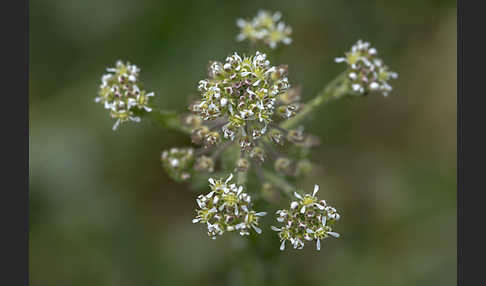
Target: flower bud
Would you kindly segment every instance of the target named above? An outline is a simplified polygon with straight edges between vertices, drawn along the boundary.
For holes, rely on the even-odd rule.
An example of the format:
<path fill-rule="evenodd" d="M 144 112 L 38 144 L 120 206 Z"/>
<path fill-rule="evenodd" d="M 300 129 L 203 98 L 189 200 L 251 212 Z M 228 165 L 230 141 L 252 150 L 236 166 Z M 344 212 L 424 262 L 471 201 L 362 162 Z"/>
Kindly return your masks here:
<path fill-rule="evenodd" d="M 249 161 L 245 158 L 239 158 L 236 163 L 236 170 L 240 172 L 247 172 L 250 166 L 250 165 Z"/>
<path fill-rule="evenodd" d="M 251 150 L 250 155 L 250 157 L 256 162 L 260 164 L 264 162 L 265 158 L 265 151 L 260 147 L 255 147 Z"/>
<path fill-rule="evenodd" d="M 219 144 L 221 141 L 221 137 L 219 133 L 215 131 L 211 132 L 209 132 L 204 138 L 204 143 L 205 147 L 213 146 Z"/>
<path fill-rule="evenodd" d="M 183 116 L 181 116 L 181 122 L 183 125 L 193 129 L 198 128 L 201 126 L 202 122 L 201 118 L 197 115 L 191 114 L 187 114 Z"/>
<path fill-rule="evenodd" d="M 213 159 L 210 157 L 208 157 L 203 155 L 197 158 L 194 164 L 194 169 L 199 172 L 210 172 L 210 173 L 214 171 L 214 167 L 215 163 Z"/>
<path fill-rule="evenodd" d="M 286 175 L 294 175 L 295 171 L 295 169 L 292 165 L 292 163 L 290 159 L 284 157 L 280 157 L 275 160 L 274 167 L 276 171 Z"/>
<path fill-rule="evenodd" d="M 209 132 L 209 130 L 206 126 L 202 126 L 192 130 L 191 137 L 192 142 L 195 144 L 201 145 L 202 144 L 204 139 Z"/>
<path fill-rule="evenodd" d="M 301 87 L 299 86 L 295 87 L 293 87 L 286 90 L 280 97 L 280 101 L 285 105 L 293 103 L 300 101 L 301 97 Z"/>
<path fill-rule="evenodd" d="M 303 143 L 305 138 L 303 132 L 303 130 L 299 128 L 300 129 L 297 129 L 289 130 L 287 136 L 287 140 L 295 144 L 299 144 Z"/>
<path fill-rule="evenodd" d="M 309 174 L 312 170 L 312 164 L 309 160 L 305 159 L 297 162 L 296 171 L 297 169 L 297 175 L 305 175 Z"/>

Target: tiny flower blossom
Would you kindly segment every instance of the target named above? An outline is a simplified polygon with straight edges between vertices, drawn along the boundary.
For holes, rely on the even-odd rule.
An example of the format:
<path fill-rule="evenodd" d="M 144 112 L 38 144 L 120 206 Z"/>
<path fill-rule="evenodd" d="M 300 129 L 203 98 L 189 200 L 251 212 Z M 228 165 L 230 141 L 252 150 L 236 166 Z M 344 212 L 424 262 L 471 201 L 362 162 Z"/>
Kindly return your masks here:
<path fill-rule="evenodd" d="M 256 212 L 251 209 L 251 198 L 248 194 L 243 192 L 243 187 L 230 183 L 233 177 L 232 173 L 224 182 L 223 179 L 216 180 L 211 177 L 209 180 L 211 192 L 205 195 L 199 195 L 196 201 L 198 206 L 197 215 L 191 222 L 206 224 L 208 235 L 213 239 L 225 232 L 238 232 L 242 236 L 250 234 L 252 228 L 256 233 L 260 234 L 261 230 L 258 226 L 260 217 L 267 214 L 264 212 Z"/>
<path fill-rule="evenodd" d="M 170 177 L 177 181 L 183 181 L 189 179 L 191 176 L 189 171 L 194 161 L 194 150 L 191 148 L 172 148 L 169 150 L 163 151 L 161 157 L 162 164 L 165 170 L 166 170 Z"/>
<path fill-rule="evenodd" d="M 236 133 L 248 133 L 255 138 L 265 133 L 274 111 L 277 98 L 289 88 L 286 68 L 271 66 L 265 55 L 257 51 L 255 55 L 241 57 L 236 53 L 226 58 L 226 63 L 212 62 L 209 68 L 209 79 L 199 81 L 198 87 L 202 97 L 201 101 L 194 107 L 201 117 L 205 120 L 214 120 L 220 118 L 228 118 L 228 123 L 222 129 L 225 137 L 230 139 L 235 138 Z"/>
<path fill-rule="evenodd" d="M 279 12 L 272 13 L 261 9 L 254 18 L 250 20 L 238 19 L 236 23 L 240 30 L 240 34 L 236 37 L 239 42 L 248 39 L 252 42 L 260 42 L 274 49 L 281 43 L 287 45 L 288 45 L 293 41 L 290 37 L 292 33 L 291 27 L 280 21 L 281 17 L 281 13 Z"/>
<path fill-rule="evenodd" d="M 208 78 L 199 82 L 198 88 L 201 93 L 201 99 L 189 105 L 189 110 L 193 112 L 193 116 L 185 116 L 181 118 L 183 124 L 191 130 L 191 139 L 194 144 L 201 145 L 200 149 L 196 150 L 196 171 L 213 171 L 213 166 L 217 166 L 216 160 L 220 159 L 225 149 L 236 144 L 240 150 L 240 159 L 234 162 L 236 171 L 245 172 L 249 170 L 251 164 L 261 164 L 269 160 L 275 160 L 280 157 L 279 152 L 272 143 L 281 146 L 287 141 L 300 147 L 309 148 L 315 145 L 309 136 L 303 133 L 303 129 L 287 130 L 279 126 L 279 122 L 294 116 L 301 110 L 300 95 L 301 87 L 290 87 L 287 76 L 288 69 L 286 65 L 278 66 L 272 66 L 264 54 L 257 51 L 254 55 L 242 57 L 236 53 L 226 58 L 226 62 L 211 62 L 208 69 Z M 198 157 L 209 153 L 213 162 L 209 165 L 207 160 Z M 284 175 L 297 176 L 297 172 L 286 171 Z M 294 160 L 289 158 L 294 166 Z"/>
<path fill-rule="evenodd" d="M 387 82 L 391 79 L 395 79 L 399 76 L 396 72 L 390 71 L 388 67 L 384 65 L 382 60 L 377 57 L 377 51 L 375 48 L 371 47 L 369 43 L 359 40 L 351 49 L 349 52 L 345 53 L 345 57 L 339 57 L 334 60 L 338 63 L 344 62 L 348 65 L 347 70 L 347 75 L 349 86 L 354 93 L 364 95 L 373 92 L 380 93 L 384 96 L 387 96 L 392 90 L 392 86 Z"/>
<path fill-rule="evenodd" d="M 335 208 L 327 204 L 325 200 L 318 200 L 316 194 L 320 187 L 316 184 L 312 195 L 309 194 L 301 195 L 296 192 L 294 194 L 298 200 L 291 202 L 289 210 L 277 210 L 277 222 L 284 223 L 281 227 L 271 226 L 272 230 L 277 231 L 281 242 L 280 250 L 284 250 L 286 241 L 290 241 L 294 249 L 302 249 L 306 241 L 311 241 L 316 240 L 316 249 L 320 251 L 321 245 L 321 240 L 330 237 L 338 238 L 339 234 L 333 231 L 331 227 L 334 222 L 338 221 L 340 217 Z"/>
<path fill-rule="evenodd" d="M 126 64 L 121 61 L 117 61 L 115 68 L 107 68 L 108 73 L 102 76 L 102 82 L 99 88 L 99 96 L 95 98 L 95 102 L 99 102 L 103 104 L 106 109 L 110 110 L 110 114 L 112 118 L 116 119 L 113 129 L 115 131 L 120 124 L 127 121 L 140 122 L 140 117 L 135 116 L 134 111 L 137 110 L 144 110 L 150 113 L 149 100 L 154 94 L 153 92 L 148 93 L 143 89 L 139 80 L 139 74 L 140 70 L 136 65 L 132 65 L 127 62 Z"/>

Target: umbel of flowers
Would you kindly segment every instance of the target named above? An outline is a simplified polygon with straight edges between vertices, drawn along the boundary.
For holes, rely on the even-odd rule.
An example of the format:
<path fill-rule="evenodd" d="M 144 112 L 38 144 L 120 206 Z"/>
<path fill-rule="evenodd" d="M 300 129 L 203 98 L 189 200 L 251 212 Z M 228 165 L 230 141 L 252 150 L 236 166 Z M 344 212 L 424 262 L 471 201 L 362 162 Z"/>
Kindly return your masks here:
<path fill-rule="evenodd" d="M 283 121 L 296 115 L 302 107 L 300 100 L 300 88 L 291 88 L 288 82 L 286 66 L 272 66 L 264 53 L 257 52 L 253 55 L 247 56 L 241 56 L 235 53 L 227 57 L 225 62 L 211 62 L 208 71 L 208 78 L 200 81 L 198 86 L 201 94 L 201 99 L 191 104 L 189 108 L 193 113 L 182 118 L 182 124 L 191 129 L 191 138 L 193 143 L 201 147 L 194 152 L 194 165 L 185 165 L 189 169 L 183 174 L 189 174 L 193 172 L 213 172 L 217 162 L 228 148 L 233 148 L 239 155 L 233 161 L 233 171 L 246 172 L 253 166 L 258 169 L 265 162 L 273 162 L 273 168 L 279 173 L 290 176 L 298 176 L 309 170 L 309 161 L 303 156 L 290 156 L 281 151 L 286 142 L 291 144 L 298 148 L 305 149 L 319 144 L 318 138 L 304 134 L 302 127 L 288 130 L 279 126 L 279 122 Z M 171 170 L 173 166 L 164 161 L 164 166 L 170 174 L 179 171 Z"/>
<path fill-rule="evenodd" d="M 207 228 L 208 235 L 213 239 L 226 232 L 238 232 L 241 236 L 248 235 L 252 229 L 258 234 L 262 232 L 258 226 L 260 217 L 266 215 L 266 212 L 255 212 L 251 206 L 251 196 L 244 192 L 242 186 L 238 186 L 230 183 L 233 177 L 232 173 L 224 182 L 223 179 L 216 180 L 209 177 L 210 188 L 211 190 L 207 195 L 199 195 L 196 201 L 198 206 L 197 215 L 191 222 L 205 224 Z"/>
<path fill-rule="evenodd" d="M 306 241 L 316 241 L 316 249 L 320 251 L 321 245 L 321 240 L 331 237 L 338 238 L 339 234 L 333 231 L 331 227 L 340 217 L 335 208 L 327 204 L 326 200 L 320 200 L 315 196 L 320 187 L 316 184 L 312 195 L 308 194 L 301 195 L 296 192 L 294 194 L 298 201 L 291 202 L 289 209 L 281 210 L 276 211 L 277 221 L 284 224 L 280 227 L 271 226 L 273 230 L 278 232 L 281 243 L 280 249 L 284 251 L 286 241 L 290 242 L 294 249 L 302 249 Z"/>
<path fill-rule="evenodd" d="M 150 112 L 152 109 L 148 106 L 150 97 L 154 95 L 154 92 L 147 93 L 143 88 L 139 80 L 139 75 L 140 69 L 135 65 L 131 65 L 129 62 L 125 63 L 119 60 L 114 68 L 107 68 L 107 74 L 102 75 L 102 82 L 99 88 L 99 96 L 95 98 L 95 101 L 103 104 L 106 109 L 110 110 L 110 116 L 116 120 L 112 130 L 116 130 L 119 124 L 129 121 L 140 122 L 140 117 L 134 115 L 134 110 L 143 110 Z"/>
<path fill-rule="evenodd" d="M 270 11 L 260 10 L 256 16 L 252 20 L 238 19 L 237 21 L 237 25 L 241 30 L 237 37 L 238 42 L 247 39 L 253 43 L 261 43 L 268 46 L 274 50 L 279 44 L 289 45 L 292 41 L 291 37 L 292 31 L 291 27 L 280 21 L 282 15 L 278 11 L 272 14 Z"/>
<path fill-rule="evenodd" d="M 319 189 L 316 184 L 312 194 L 299 194 L 289 181 L 309 171 L 308 149 L 319 144 L 318 138 L 304 133 L 302 121 L 309 118 L 318 108 L 331 100 L 349 95 L 366 95 L 375 93 L 387 96 L 392 89 L 390 81 L 398 75 L 389 69 L 378 56 L 378 51 L 368 43 L 360 40 L 343 56 L 334 60 L 339 63 L 346 62 L 346 70 L 333 80 L 305 105 L 301 103 L 300 88 L 290 85 L 287 75 L 288 66 L 272 64 L 266 54 L 256 51 L 245 55 L 231 54 L 222 62 L 214 61 L 209 63 L 207 78 L 200 81 L 197 86 L 201 97 L 189 106 L 190 114 L 153 110 L 149 101 L 153 93 L 146 93 L 139 80 L 140 70 L 137 66 L 119 61 L 103 75 L 96 102 L 102 103 L 116 121 L 113 130 L 126 121 L 140 122 L 142 116 L 146 116 L 165 127 L 184 132 L 197 147 L 174 148 L 161 152 L 162 165 L 172 179 L 183 182 L 199 172 L 206 181 L 206 174 L 217 170 L 223 173 L 238 172 L 238 185 L 231 182 L 233 174 L 226 179 L 209 179 L 210 193 L 198 195 L 196 215 L 192 223 L 205 225 L 209 236 L 214 239 L 226 232 L 236 232 L 243 236 L 263 232 L 258 222 L 266 213 L 252 210 L 252 198 L 264 197 L 274 189 L 279 189 L 283 194 L 296 197 L 288 209 L 277 210 L 276 219 L 280 226 L 270 226 L 277 233 L 281 243 L 280 249 L 284 251 L 287 241 L 294 249 L 302 249 L 306 242 L 315 242 L 318 251 L 321 247 L 321 240 L 331 237 L 338 238 L 339 234 L 333 231 L 333 224 L 341 218 L 338 212 L 324 200 L 318 199 L 316 195 Z M 241 29 L 237 39 L 266 45 L 273 49 L 282 44 L 291 44 L 291 27 L 280 21 L 281 14 L 262 10 L 251 20 L 238 19 L 237 24 Z M 261 186 L 259 195 L 255 189 L 243 191 L 245 184 L 255 186 L 250 180 L 257 179 Z M 249 176 L 248 171 L 253 171 L 257 176 Z"/>
<path fill-rule="evenodd" d="M 369 43 L 359 40 L 356 44 L 352 46 L 351 50 L 345 54 L 345 57 L 339 57 L 334 60 L 338 63 L 345 62 L 347 65 L 347 70 L 346 72 L 349 84 L 352 91 L 358 94 L 365 95 L 373 92 L 380 93 L 384 96 L 387 96 L 392 90 L 392 86 L 387 82 L 391 79 L 396 79 L 398 74 L 389 70 L 387 66 L 383 64 L 383 60 L 377 57 L 378 51 L 373 47 L 371 47 Z"/>

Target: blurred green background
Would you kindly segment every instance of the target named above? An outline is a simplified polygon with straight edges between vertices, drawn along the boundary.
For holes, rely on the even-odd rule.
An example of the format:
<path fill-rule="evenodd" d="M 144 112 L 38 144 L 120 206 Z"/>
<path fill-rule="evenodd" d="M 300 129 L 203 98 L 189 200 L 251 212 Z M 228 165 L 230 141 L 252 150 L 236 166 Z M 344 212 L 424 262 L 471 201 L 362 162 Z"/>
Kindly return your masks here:
<path fill-rule="evenodd" d="M 456 285 L 456 2 L 451 0 L 293 1 L 228 1 L 30 0 L 30 285 L 261 285 Z M 332 62 L 360 38 L 372 42 L 388 65 L 401 76 L 391 84 L 396 88 L 389 97 L 373 96 L 357 99 L 345 99 L 322 107 L 305 129 L 321 137 L 322 145 L 314 150 L 313 157 L 322 167 L 300 185 L 310 192 L 314 183 L 321 184 L 320 195 L 340 211 L 342 219 L 334 229 L 342 235 L 338 240 L 326 240 L 319 254 L 311 244 L 301 251 L 288 249 L 267 265 L 249 261 L 244 265 L 254 271 L 275 273 L 272 283 L 252 279 L 230 261 L 237 260 L 231 235 L 211 241 L 200 226 L 191 224 L 195 206 L 195 194 L 184 184 L 176 184 L 167 177 L 160 165 L 160 151 L 170 147 L 190 144 L 188 137 L 145 123 L 124 125 L 115 132 L 111 132 L 113 122 L 101 105 L 93 102 L 102 73 L 118 59 L 128 60 L 142 67 L 141 77 L 147 89 L 156 92 L 158 104 L 166 109 L 185 110 L 189 97 L 197 94 L 196 82 L 204 77 L 209 59 L 222 60 L 234 50 L 241 51 L 242 45 L 234 40 L 238 32 L 234 19 L 252 16 L 261 8 L 282 11 L 284 21 L 292 26 L 294 43 L 285 49 L 279 60 L 289 65 L 289 81 L 302 84 L 304 100 L 308 100 L 345 67 Z M 276 241 L 267 247 L 280 247 L 267 223 L 262 236 Z"/>

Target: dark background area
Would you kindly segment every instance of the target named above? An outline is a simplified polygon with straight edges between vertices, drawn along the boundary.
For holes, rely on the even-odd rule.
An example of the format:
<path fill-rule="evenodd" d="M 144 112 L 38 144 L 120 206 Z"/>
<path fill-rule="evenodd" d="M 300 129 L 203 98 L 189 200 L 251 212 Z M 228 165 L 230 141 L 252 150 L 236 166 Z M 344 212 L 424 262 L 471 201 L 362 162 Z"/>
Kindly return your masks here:
<path fill-rule="evenodd" d="M 185 111 L 189 96 L 197 95 L 196 83 L 205 76 L 208 60 L 221 60 L 234 51 L 241 51 L 244 46 L 234 40 L 238 32 L 235 21 L 239 17 L 252 17 L 261 8 L 281 11 L 285 22 L 293 27 L 293 43 L 280 55 L 279 62 L 289 64 L 289 82 L 302 85 L 304 101 L 310 99 L 345 66 L 333 63 L 334 57 L 341 56 L 359 38 L 372 42 L 388 65 L 400 75 L 392 84 L 395 89 L 389 97 L 375 96 L 337 101 L 321 109 L 305 128 L 321 138 L 322 144 L 313 151 L 313 159 L 322 166 L 301 185 L 310 192 L 314 183 L 321 185 L 320 195 L 341 211 L 342 219 L 335 228 L 343 236 L 338 240 L 326 240 L 319 254 L 310 245 L 302 251 L 288 250 L 280 254 L 275 264 L 255 268 L 261 271 L 278 271 L 280 279 L 273 281 L 278 285 L 456 285 L 456 5 L 455 1 L 179 1 L 88 0 L 84 1 L 32 0 L 30 6 L 30 285 L 239 285 L 239 272 L 227 266 L 227 259 L 233 255 L 231 236 L 210 240 L 200 226 L 191 224 L 195 206 L 195 194 L 186 185 L 171 181 L 160 166 L 160 150 L 189 144 L 188 137 L 145 123 L 124 125 L 115 132 L 110 131 L 113 123 L 101 105 L 94 103 L 101 75 L 120 58 L 141 66 L 141 77 L 147 89 L 155 92 L 159 107 Z M 267 228 L 263 235 L 276 235 Z"/>

